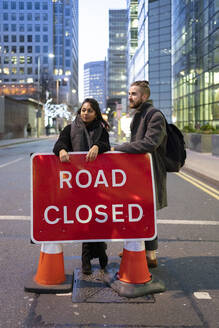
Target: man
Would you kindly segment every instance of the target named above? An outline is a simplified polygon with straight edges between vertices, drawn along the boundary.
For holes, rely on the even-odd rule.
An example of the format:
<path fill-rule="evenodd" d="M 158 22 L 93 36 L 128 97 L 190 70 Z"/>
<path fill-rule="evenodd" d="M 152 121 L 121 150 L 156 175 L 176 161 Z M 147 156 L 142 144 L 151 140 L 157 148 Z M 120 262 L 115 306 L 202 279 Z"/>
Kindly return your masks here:
<path fill-rule="evenodd" d="M 148 81 L 136 81 L 131 84 L 129 92 L 129 100 L 130 108 L 134 110 L 134 115 L 130 125 L 131 133 L 131 141 L 111 148 L 112 152 L 114 150 L 129 153 L 151 153 L 154 173 L 156 201 L 157 210 L 167 206 L 166 177 L 166 169 L 163 160 L 165 153 L 167 137 L 165 120 L 163 115 L 159 112 L 154 113 L 149 121 L 147 122 L 146 116 L 150 111 L 152 107 L 148 100 L 150 96 L 150 90 Z M 157 237 L 155 240 L 145 242 L 148 266 L 151 267 L 156 267 L 158 264 L 156 256 L 156 250 L 158 247 Z"/>

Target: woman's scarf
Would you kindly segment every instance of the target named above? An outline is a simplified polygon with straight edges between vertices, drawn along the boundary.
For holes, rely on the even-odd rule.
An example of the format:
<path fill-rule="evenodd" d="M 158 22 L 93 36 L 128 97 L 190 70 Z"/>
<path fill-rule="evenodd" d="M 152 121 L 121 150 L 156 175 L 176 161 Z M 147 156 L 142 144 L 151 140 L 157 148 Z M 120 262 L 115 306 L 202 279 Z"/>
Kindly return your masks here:
<path fill-rule="evenodd" d="M 103 125 L 101 121 L 96 120 L 96 119 L 86 126 L 82 120 L 80 116 L 80 114 L 78 114 L 75 119 L 71 125 L 71 139 L 72 147 L 73 151 L 87 151 L 95 144 L 100 140 L 103 130 Z"/>

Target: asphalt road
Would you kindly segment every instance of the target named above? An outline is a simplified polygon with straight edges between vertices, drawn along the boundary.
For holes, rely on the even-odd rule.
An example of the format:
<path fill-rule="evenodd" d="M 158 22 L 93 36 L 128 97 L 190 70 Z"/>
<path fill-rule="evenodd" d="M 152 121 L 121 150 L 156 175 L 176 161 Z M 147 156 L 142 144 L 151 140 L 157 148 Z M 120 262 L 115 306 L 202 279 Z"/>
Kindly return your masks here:
<path fill-rule="evenodd" d="M 72 294 L 62 295 L 40 295 L 24 292 L 25 285 L 36 269 L 40 250 L 40 246 L 30 244 L 30 152 L 46 153 L 52 151 L 54 140 L 50 139 L 0 149 L 0 243 L 1 247 L 0 260 L 0 280 L 1 284 L 0 303 L 0 327 L 79 327 L 83 328 L 90 327 L 131 328 L 135 327 L 172 328 L 191 327 L 198 328 L 219 327 L 219 225 L 218 202 L 216 186 L 210 185 L 209 181 L 194 180 L 183 173 L 168 175 L 168 198 L 169 206 L 158 213 L 159 251 L 158 249 L 159 268 L 149 270 L 153 275 L 163 280 L 167 289 L 164 293 L 140 300 L 134 300 L 120 299 L 112 293 L 111 288 L 102 287 L 100 295 L 91 301 L 72 302 Z M 66 272 L 72 272 L 76 268 L 80 268 L 81 244 L 64 245 Z M 118 252 L 122 249 L 123 243 L 108 243 L 109 263 L 119 264 Z"/>

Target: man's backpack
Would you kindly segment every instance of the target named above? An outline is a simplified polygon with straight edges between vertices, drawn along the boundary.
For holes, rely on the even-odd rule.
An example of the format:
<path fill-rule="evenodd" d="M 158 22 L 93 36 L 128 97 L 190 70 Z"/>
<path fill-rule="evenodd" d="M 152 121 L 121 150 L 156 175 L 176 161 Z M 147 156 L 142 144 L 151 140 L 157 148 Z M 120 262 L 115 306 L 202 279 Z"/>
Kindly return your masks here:
<path fill-rule="evenodd" d="M 185 144 L 183 135 L 179 129 L 173 124 L 169 124 L 165 119 L 166 124 L 167 138 L 166 152 L 164 161 L 165 163 L 167 173 L 168 172 L 178 172 L 184 164 L 185 163 L 186 155 Z M 147 123 L 149 122 L 154 113 L 159 112 L 164 116 L 164 114 L 160 111 L 154 108 L 152 108 L 146 115 L 146 119 Z"/>

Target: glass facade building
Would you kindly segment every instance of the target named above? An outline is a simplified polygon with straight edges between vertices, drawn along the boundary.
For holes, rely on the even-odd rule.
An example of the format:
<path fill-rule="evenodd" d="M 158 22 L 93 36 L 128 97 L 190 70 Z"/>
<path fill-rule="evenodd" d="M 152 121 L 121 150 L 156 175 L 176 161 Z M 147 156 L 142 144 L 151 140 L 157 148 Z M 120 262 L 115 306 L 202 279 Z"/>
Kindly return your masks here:
<path fill-rule="evenodd" d="M 171 74 L 172 70 L 171 61 L 171 0 L 138 0 L 138 47 L 131 61 L 129 73 L 129 81 L 130 83 L 136 80 L 148 80 L 150 85 L 151 93 L 151 100 L 153 101 L 153 105 L 162 111 L 169 122 L 172 120 L 172 97 Z"/>
<path fill-rule="evenodd" d="M 208 123 L 215 127 L 219 125 L 219 0 L 173 0 L 173 42 L 172 46 L 173 50 L 173 86 L 174 114 L 177 124 L 181 128 L 186 126 L 199 127 Z"/>
<path fill-rule="evenodd" d="M 84 67 L 84 98 L 93 98 L 97 100 L 99 104 L 102 111 L 106 108 L 106 61 L 97 61 L 95 62 L 90 62 L 85 64 Z"/>
<path fill-rule="evenodd" d="M 128 59 L 130 62 L 130 60 L 134 54 L 138 45 L 138 0 L 127 0 L 128 18 L 128 54 L 129 54 Z"/>
<path fill-rule="evenodd" d="M 122 99 L 126 100 L 127 94 L 127 39 L 127 30 L 128 21 L 127 10 L 109 10 L 109 37 L 108 60 L 108 99 L 112 98 L 116 99 L 117 97 L 119 103 L 123 103 Z"/>
<path fill-rule="evenodd" d="M 45 90 L 49 91 L 59 102 L 67 102 L 71 104 L 76 100 L 78 91 L 78 0 L 59 0 L 47 1 L 43 0 L 33 1 L 6 1 L 0 0 L 0 94 L 25 97 L 31 96 L 37 98 L 39 94 L 45 97 Z"/>

